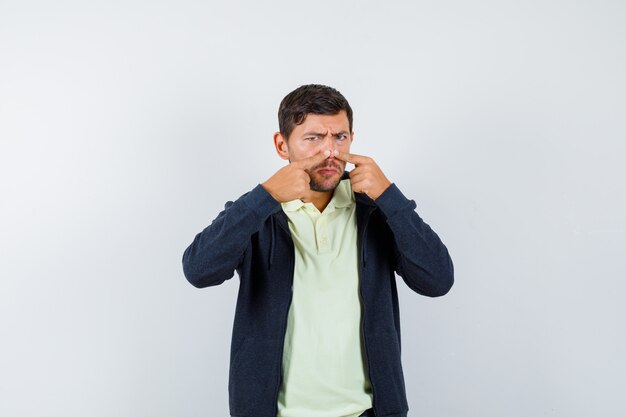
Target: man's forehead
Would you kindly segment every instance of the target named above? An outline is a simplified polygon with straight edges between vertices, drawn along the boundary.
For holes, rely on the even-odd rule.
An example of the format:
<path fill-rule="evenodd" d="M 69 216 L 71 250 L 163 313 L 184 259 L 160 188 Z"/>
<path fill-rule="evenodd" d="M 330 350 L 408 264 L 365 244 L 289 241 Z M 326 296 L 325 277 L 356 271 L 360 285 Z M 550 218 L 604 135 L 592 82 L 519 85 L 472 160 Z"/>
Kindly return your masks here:
<path fill-rule="evenodd" d="M 328 130 L 332 133 L 337 133 L 341 131 L 349 131 L 349 122 L 346 113 L 342 110 L 341 112 L 333 115 L 327 115 L 311 113 L 307 115 L 302 123 L 298 127 L 305 130 L 315 130 L 320 133 L 324 133 Z"/>

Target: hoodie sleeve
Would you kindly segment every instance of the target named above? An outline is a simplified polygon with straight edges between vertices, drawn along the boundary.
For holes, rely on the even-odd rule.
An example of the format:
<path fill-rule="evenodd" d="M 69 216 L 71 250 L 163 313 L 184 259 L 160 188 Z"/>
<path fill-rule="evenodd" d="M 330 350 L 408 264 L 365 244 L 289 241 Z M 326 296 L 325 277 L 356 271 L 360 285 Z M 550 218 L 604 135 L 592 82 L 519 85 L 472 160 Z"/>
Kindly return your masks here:
<path fill-rule="evenodd" d="M 227 202 L 224 210 L 220 212 L 210 225 L 196 235 L 193 241 L 185 250 L 182 257 L 182 264 L 185 277 L 191 284 L 198 288 L 219 285 L 234 275 L 234 271 L 239 265 L 250 242 L 250 237 L 259 230 L 269 215 L 281 209 L 281 205 L 259 184 L 256 187 L 236 200 Z"/>
<path fill-rule="evenodd" d="M 454 270 L 451 258 L 446 247 L 435 232 L 420 217 L 415 210 L 416 206 L 415 202 L 406 198 L 394 183 L 374 201 L 385 215 L 389 226 L 393 234 L 395 242 L 396 271 L 413 291 L 423 295 L 434 297 L 445 295 L 453 285 L 454 279 Z"/>

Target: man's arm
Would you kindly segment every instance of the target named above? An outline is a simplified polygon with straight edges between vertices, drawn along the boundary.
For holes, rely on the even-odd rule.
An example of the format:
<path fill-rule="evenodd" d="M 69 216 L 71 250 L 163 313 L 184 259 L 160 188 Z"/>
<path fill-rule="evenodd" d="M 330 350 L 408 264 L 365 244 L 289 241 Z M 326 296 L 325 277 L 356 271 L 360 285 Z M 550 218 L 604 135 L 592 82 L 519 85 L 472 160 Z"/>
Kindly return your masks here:
<path fill-rule="evenodd" d="M 299 198 L 305 198 L 310 192 L 310 178 L 305 169 L 317 164 L 330 156 L 330 151 L 325 151 L 299 161 L 293 162 L 279 170 L 270 178 L 233 202 L 227 202 L 224 209 L 210 225 L 197 235 L 189 247 L 185 250 L 182 260 L 185 277 L 193 285 L 199 288 L 217 285 L 232 277 L 243 258 L 251 236 L 259 230 L 268 216 L 281 209 L 280 203 Z"/>
<path fill-rule="evenodd" d="M 415 211 L 416 203 L 406 198 L 394 183 L 392 184 L 374 201 L 385 215 L 395 241 L 396 271 L 413 291 L 423 295 L 434 297 L 445 295 L 450 289 L 454 282 L 454 270 L 451 258 L 446 247 L 435 232 L 420 217 Z"/>
<path fill-rule="evenodd" d="M 193 241 L 184 252 L 182 259 L 184 275 L 191 284 L 198 288 L 218 285 L 232 277 L 241 260 L 250 241 L 250 237 L 259 230 L 267 217 L 276 211 L 280 210 L 280 204 L 259 184 L 249 192 L 243 195 L 234 202 L 230 201 L 226 203 L 225 208 L 204 230 L 196 235 Z"/>
<path fill-rule="evenodd" d="M 396 271 L 411 289 L 420 294 L 433 297 L 445 295 L 453 285 L 454 279 L 453 263 L 445 246 L 435 232 L 420 217 L 415 211 L 416 203 L 412 200 L 407 199 L 397 187 L 387 179 L 382 171 L 372 158 L 348 153 L 337 153 L 338 158 L 355 165 L 355 169 L 350 172 L 350 177 L 353 191 L 364 193 L 370 197 L 386 216 L 388 224 L 394 236 L 395 244 L 394 251 L 396 259 Z"/>

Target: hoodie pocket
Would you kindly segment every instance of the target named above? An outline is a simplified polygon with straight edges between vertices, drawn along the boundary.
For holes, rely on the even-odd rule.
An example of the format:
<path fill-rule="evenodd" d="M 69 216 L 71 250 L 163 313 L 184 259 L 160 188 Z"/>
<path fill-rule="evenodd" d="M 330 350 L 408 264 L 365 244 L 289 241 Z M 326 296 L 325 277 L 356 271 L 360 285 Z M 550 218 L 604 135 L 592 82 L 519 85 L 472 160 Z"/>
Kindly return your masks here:
<path fill-rule="evenodd" d="M 275 394 L 280 376 L 280 353 L 281 341 L 246 338 L 235 354 L 231 363 L 229 379 L 229 400 L 231 415 L 258 415 L 271 414 L 275 408 Z"/>
<path fill-rule="evenodd" d="M 381 332 L 371 336 L 371 341 L 368 345 L 368 353 L 369 357 L 371 382 L 373 386 L 375 397 L 376 410 L 383 415 L 390 414 L 399 414 L 408 410 L 403 371 L 401 361 L 400 346 L 397 333 L 393 332 Z"/>

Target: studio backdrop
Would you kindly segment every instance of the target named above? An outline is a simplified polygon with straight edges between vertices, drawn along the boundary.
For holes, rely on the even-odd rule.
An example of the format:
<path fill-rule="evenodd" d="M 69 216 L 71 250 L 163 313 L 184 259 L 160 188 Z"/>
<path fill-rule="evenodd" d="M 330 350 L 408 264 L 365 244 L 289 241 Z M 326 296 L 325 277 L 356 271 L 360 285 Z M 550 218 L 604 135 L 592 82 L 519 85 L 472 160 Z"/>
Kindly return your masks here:
<path fill-rule="evenodd" d="M 625 307 L 626 205 L 624 188 L 626 145 L 626 4 L 622 1 L 332 1 L 21 1 L 0 1 L 0 415 L 10 417 L 168 417 L 227 416 L 229 349 L 238 284 L 238 275 L 216 287 L 195 289 L 183 277 L 182 252 L 228 202 L 267 179 L 286 163 L 275 154 L 272 141 L 280 99 L 301 84 L 329 84 L 346 96 L 354 111 L 353 153 L 370 156 L 417 206 L 416 212 L 441 236 L 455 264 L 455 285 L 446 297 L 430 298 L 413 293 L 398 277 L 402 331 L 402 359 L 411 417 L 620 417 L 626 415 Z"/>

